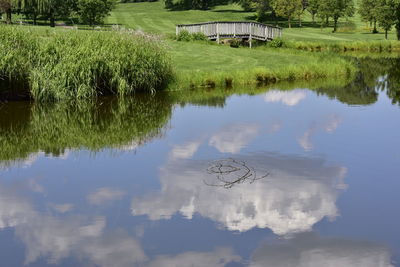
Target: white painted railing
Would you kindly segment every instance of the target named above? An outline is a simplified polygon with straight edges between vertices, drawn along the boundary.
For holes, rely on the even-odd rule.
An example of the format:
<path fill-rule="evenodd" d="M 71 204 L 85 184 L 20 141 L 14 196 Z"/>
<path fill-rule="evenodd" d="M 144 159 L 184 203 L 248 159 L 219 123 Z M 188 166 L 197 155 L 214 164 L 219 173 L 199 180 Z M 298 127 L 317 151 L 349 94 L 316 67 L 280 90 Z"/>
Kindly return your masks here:
<path fill-rule="evenodd" d="M 282 37 L 282 28 L 254 22 L 205 22 L 207 23 L 189 24 L 182 24 L 176 26 L 176 32 L 177 36 L 181 31 L 187 31 L 190 33 L 202 33 L 206 35 L 210 39 L 219 41 L 220 38 L 241 38 L 262 40 L 263 41 L 272 40 L 279 37 Z"/>

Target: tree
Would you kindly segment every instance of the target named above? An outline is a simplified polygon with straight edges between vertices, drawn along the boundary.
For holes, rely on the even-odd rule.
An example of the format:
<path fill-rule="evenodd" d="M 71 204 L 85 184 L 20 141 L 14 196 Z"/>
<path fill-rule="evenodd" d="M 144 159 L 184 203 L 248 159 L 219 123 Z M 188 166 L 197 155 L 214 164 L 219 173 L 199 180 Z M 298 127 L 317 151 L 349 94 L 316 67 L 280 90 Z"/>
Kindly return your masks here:
<path fill-rule="evenodd" d="M 382 2 L 381 0 L 361 0 L 358 11 L 363 21 L 369 22 L 374 25 L 373 32 L 374 33 L 378 33 L 377 26 L 377 18 L 379 14 L 379 8 Z"/>
<path fill-rule="evenodd" d="M 28 16 L 31 15 L 35 24 L 37 15 L 41 15 L 46 18 L 50 19 L 50 26 L 55 28 L 55 21 L 57 17 L 65 17 L 69 16 L 72 11 L 77 11 L 77 0 L 13 0 L 18 8 L 20 12 L 21 12 Z"/>
<path fill-rule="evenodd" d="M 339 18 L 344 17 L 349 17 L 353 16 L 355 12 L 354 1 L 352 0 L 320 0 L 319 10 L 318 12 L 321 17 L 327 18 L 331 17 L 334 21 L 334 28 L 333 32 L 337 31 L 338 22 Z"/>
<path fill-rule="evenodd" d="M 13 3 L 12 0 L 0 0 L 0 12 L 2 12 L 6 13 L 6 22 L 7 24 L 11 24 Z"/>
<path fill-rule="evenodd" d="M 320 3 L 320 0 L 308 0 L 306 8 L 309 13 L 310 13 L 312 17 L 312 21 L 314 24 L 315 20 L 315 17 L 318 12 Z"/>
<path fill-rule="evenodd" d="M 254 1 L 252 0 L 239 0 L 239 3 L 246 12 L 252 11 L 256 10 L 255 9 Z"/>
<path fill-rule="evenodd" d="M 291 21 L 294 16 L 299 15 L 303 10 L 302 0 L 273 0 L 272 5 L 273 8 L 277 15 L 280 16 L 284 17 L 288 19 L 288 25 L 290 29 L 291 27 Z"/>
<path fill-rule="evenodd" d="M 395 25 L 397 33 L 397 37 L 400 42 L 400 0 L 393 0 L 392 4 L 395 11 Z"/>
<path fill-rule="evenodd" d="M 86 23 L 92 26 L 103 23 L 104 18 L 110 13 L 115 6 L 115 1 L 111 0 L 79 0 L 78 2 L 79 14 L 81 19 L 83 23 Z"/>
<path fill-rule="evenodd" d="M 377 14 L 377 20 L 381 28 L 382 27 L 385 31 L 385 38 L 388 39 L 388 33 L 396 22 L 396 11 L 394 8 L 394 4 L 393 0 L 379 0 L 380 6 L 378 7 Z"/>

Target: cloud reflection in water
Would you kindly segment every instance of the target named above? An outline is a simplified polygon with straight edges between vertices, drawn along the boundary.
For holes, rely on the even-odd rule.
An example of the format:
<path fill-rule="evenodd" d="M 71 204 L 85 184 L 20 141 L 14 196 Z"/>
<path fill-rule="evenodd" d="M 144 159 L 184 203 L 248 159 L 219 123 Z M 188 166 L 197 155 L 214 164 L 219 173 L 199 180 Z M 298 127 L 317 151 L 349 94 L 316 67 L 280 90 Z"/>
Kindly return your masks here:
<path fill-rule="evenodd" d="M 168 219 L 175 214 L 179 213 L 191 219 L 195 213 L 219 223 L 228 229 L 243 232 L 255 227 L 262 228 L 270 228 L 275 234 L 284 235 L 300 232 L 310 231 L 313 225 L 325 217 L 333 218 L 337 216 L 338 212 L 335 204 L 339 188 L 343 188 L 343 181 L 346 171 L 345 167 L 326 166 L 323 160 L 315 158 L 307 158 L 295 156 L 283 156 L 275 154 L 256 154 L 237 158 L 262 173 L 267 171 L 269 176 L 254 183 L 244 183 L 229 189 L 205 185 L 203 181 L 208 181 L 216 178 L 206 172 L 208 162 L 194 161 L 169 161 L 160 171 L 161 192 L 140 198 L 135 198 L 132 202 L 132 215 L 146 215 L 152 220 Z"/>

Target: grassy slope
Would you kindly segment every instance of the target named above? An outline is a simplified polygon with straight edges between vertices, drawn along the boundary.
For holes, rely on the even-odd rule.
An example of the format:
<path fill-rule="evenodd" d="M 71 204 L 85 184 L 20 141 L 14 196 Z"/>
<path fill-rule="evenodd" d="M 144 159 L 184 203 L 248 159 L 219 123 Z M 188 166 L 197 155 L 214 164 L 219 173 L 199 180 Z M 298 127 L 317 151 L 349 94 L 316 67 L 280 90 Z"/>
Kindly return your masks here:
<path fill-rule="evenodd" d="M 225 74 L 225 77 L 234 75 L 239 71 L 247 72 L 250 77 L 255 75 L 255 69 L 260 68 L 264 70 L 280 70 L 280 72 L 287 67 L 298 67 L 298 71 L 303 66 L 314 64 L 314 69 L 316 64 L 321 64 L 320 58 L 305 52 L 299 52 L 281 51 L 274 49 L 267 49 L 263 48 L 253 49 L 244 48 L 236 49 L 221 45 L 213 45 L 201 43 L 189 43 L 172 41 L 167 38 L 167 42 L 177 73 L 187 77 L 192 76 L 198 76 L 193 78 L 198 84 L 199 73 L 206 73 L 203 78 L 205 79 L 220 80 Z M 180 24 L 210 21 L 215 21 L 252 20 L 254 13 L 250 12 L 243 12 L 240 6 L 234 4 L 223 6 L 218 6 L 212 10 L 204 11 L 195 10 L 181 11 L 170 11 L 165 9 L 163 1 L 157 2 L 150 2 L 119 4 L 107 20 L 107 24 L 119 24 L 123 26 L 149 32 L 167 35 L 174 35 L 175 31 L 175 25 Z M 310 37 L 315 38 L 314 31 L 321 32 L 321 28 L 309 28 L 285 30 L 285 37 L 291 35 L 310 32 Z M 327 39 L 331 38 L 329 33 L 330 29 L 323 29 Z M 332 68 L 337 68 L 340 63 L 335 61 Z M 343 34 L 341 33 L 336 36 L 350 36 L 350 34 Z M 215 75 L 215 73 L 226 73 L 223 75 Z"/>
<path fill-rule="evenodd" d="M 119 24 L 130 28 L 139 29 L 147 32 L 173 34 L 175 31 L 175 25 L 180 24 L 210 21 L 224 21 L 241 20 L 239 21 L 251 20 L 255 17 L 253 12 L 243 12 L 240 6 L 234 5 L 218 6 L 211 10 L 205 11 L 194 10 L 184 11 L 170 11 L 165 9 L 163 0 L 156 2 L 148 2 L 119 4 L 106 21 L 110 24 Z M 384 40 L 384 34 L 371 34 L 365 23 L 361 21 L 358 15 L 348 21 L 342 18 L 342 23 L 338 33 L 332 34 L 332 28 L 326 28 L 322 29 L 317 25 L 313 25 L 306 13 L 303 23 L 304 27 L 298 28 L 296 23 L 293 24 L 294 28 L 290 29 L 285 28 L 283 37 L 291 40 L 334 41 L 374 40 Z M 286 21 L 280 21 L 279 26 L 286 26 Z M 395 35 L 393 31 L 389 37 L 395 40 Z"/>

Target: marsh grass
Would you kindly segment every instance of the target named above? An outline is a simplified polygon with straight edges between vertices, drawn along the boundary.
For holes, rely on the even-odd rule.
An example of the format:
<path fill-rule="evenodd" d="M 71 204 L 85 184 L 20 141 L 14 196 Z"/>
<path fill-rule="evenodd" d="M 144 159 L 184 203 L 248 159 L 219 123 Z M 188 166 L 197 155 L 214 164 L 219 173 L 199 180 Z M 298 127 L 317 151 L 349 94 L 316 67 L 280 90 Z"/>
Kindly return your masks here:
<path fill-rule="evenodd" d="M 152 36 L 130 31 L 96 32 L 86 32 L 76 31 L 60 32 L 56 31 L 44 34 L 31 34 L 29 30 L 18 27 L 0 26 L 1 44 L 0 74 L 3 79 L 22 80 L 28 84 L 33 98 L 39 100 L 83 99 L 106 94 L 128 95 L 138 91 L 147 91 L 152 92 L 166 87 L 172 76 L 172 66 L 163 46 L 162 41 Z"/>
<path fill-rule="evenodd" d="M 319 51 L 342 52 L 356 51 L 363 52 L 375 52 L 379 53 L 386 52 L 400 52 L 400 41 L 380 40 L 370 40 L 368 41 L 355 41 L 333 42 L 327 42 L 305 41 L 285 41 L 285 47 L 295 49 L 310 51 L 314 51 L 319 52 Z"/>
<path fill-rule="evenodd" d="M 14 81 L 27 80 L 31 69 L 32 69 L 32 64 L 36 59 L 36 52 L 38 49 L 38 42 L 27 32 L 18 30 L 14 27 L 9 27 L 0 25 L 0 79 Z"/>

